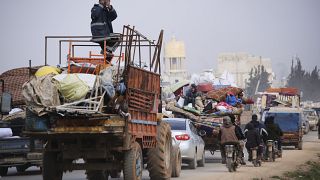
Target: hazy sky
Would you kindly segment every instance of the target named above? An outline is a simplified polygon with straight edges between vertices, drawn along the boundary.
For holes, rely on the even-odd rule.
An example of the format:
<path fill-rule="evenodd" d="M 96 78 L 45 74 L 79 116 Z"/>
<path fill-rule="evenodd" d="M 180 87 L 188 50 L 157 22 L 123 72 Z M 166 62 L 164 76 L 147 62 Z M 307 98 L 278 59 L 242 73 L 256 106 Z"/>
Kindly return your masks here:
<path fill-rule="evenodd" d="M 153 39 L 157 38 L 160 29 L 165 29 L 165 42 L 173 36 L 185 42 L 188 71 L 193 72 L 198 72 L 204 69 L 215 67 L 218 54 L 222 52 L 247 52 L 254 55 L 271 58 L 274 70 L 280 76 L 288 73 L 292 56 L 298 55 L 302 61 L 303 66 L 309 70 L 316 65 L 320 66 L 320 0 L 314 0 L 197 0 L 115 0 L 110 0 L 117 11 L 118 17 L 113 23 L 115 32 L 120 32 L 124 24 L 135 25 L 138 30 Z M 92 7 L 99 0 L 0 0 L 0 21 L 1 25 L 0 32 L 1 62 L 0 73 L 12 68 L 27 66 L 29 58 L 33 60 L 33 64 L 44 64 L 44 35 L 90 35 L 90 11 Z"/>

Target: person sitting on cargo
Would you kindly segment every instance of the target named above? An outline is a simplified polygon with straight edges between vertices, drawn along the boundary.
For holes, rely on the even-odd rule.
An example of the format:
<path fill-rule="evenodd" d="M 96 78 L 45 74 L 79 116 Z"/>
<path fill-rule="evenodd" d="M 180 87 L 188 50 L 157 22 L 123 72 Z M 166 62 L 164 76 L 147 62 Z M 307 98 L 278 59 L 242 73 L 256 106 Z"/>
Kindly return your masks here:
<path fill-rule="evenodd" d="M 227 145 L 232 144 L 230 145 L 235 145 L 237 152 L 238 150 L 238 155 L 241 156 L 239 140 L 240 139 L 242 138 L 238 131 L 237 131 L 235 126 L 233 125 L 230 117 L 226 116 L 224 117 L 223 118 L 223 124 L 219 132 L 218 139 L 220 142 L 220 148 L 222 160 L 222 164 L 224 164 L 226 163 L 226 159 L 225 150 L 224 146 Z"/>
<path fill-rule="evenodd" d="M 261 150 L 263 149 L 259 148 L 259 147 L 261 143 L 261 140 L 258 132 L 254 127 L 253 123 L 249 123 L 245 126 L 247 127 L 247 132 L 246 130 L 245 136 L 247 140 L 245 146 L 247 150 L 249 156 L 248 157 L 248 161 L 252 161 L 252 148 L 254 148 L 258 147 L 257 154 L 260 156 L 257 158 L 260 158 L 262 153 Z"/>
<path fill-rule="evenodd" d="M 266 129 L 268 133 L 267 140 L 279 141 L 278 142 L 278 149 L 281 153 L 281 136 L 283 136 L 283 133 L 281 129 L 278 124 L 274 123 L 274 116 L 268 116 L 267 118 L 266 116 L 265 123 Z"/>
<path fill-rule="evenodd" d="M 237 104 L 237 99 L 233 92 L 228 92 L 226 98 L 226 103 L 230 105 L 235 107 Z"/>
<path fill-rule="evenodd" d="M 192 103 L 193 108 L 195 105 L 195 98 L 198 96 L 197 87 L 195 84 L 191 84 L 191 86 L 189 90 L 187 91 L 185 96 L 183 97 L 185 98 L 184 102 L 184 106 L 186 106 L 190 103 Z"/>
<path fill-rule="evenodd" d="M 104 50 L 104 40 L 97 40 L 98 38 L 102 39 L 110 35 L 110 33 L 113 33 L 112 21 L 113 21 L 117 18 L 117 14 L 115 8 L 110 4 L 110 0 L 99 0 L 99 4 L 94 4 L 93 8 L 91 10 L 91 20 L 92 18 L 91 25 L 91 32 L 93 37 L 93 41 L 97 42 L 100 46 L 102 50 L 101 49 L 101 54 L 103 54 Z"/>

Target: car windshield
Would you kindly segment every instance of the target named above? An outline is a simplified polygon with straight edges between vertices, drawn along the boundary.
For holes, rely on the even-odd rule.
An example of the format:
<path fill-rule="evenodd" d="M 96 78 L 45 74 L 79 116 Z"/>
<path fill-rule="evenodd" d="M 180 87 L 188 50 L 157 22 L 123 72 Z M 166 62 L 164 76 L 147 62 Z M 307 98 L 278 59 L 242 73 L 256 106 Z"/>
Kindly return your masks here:
<path fill-rule="evenodd" d="M 175 120 L 172 119 L 168 120 L 164 120 L 170 124 L 172 130 L 186 130 L 186 125 L 185 120 Z"/>
<path fill-rule="evenodd" d="M 282 131 L 289 132 L 298 131 L 299 129 L 299 113 L 268 113 L 267 116 L 274 116 L 274 122 L 278 124 L 282 130 Z"/>

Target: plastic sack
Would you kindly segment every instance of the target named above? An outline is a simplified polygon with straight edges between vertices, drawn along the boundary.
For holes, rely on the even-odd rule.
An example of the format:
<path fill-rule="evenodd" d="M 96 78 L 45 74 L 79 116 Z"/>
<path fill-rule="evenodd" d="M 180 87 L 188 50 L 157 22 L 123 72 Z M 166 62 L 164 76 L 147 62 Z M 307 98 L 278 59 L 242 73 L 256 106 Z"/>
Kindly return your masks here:
<path fill-rule="evenodd" d="M 12 132 L 11 128 L 0 128 L 0 138 L 12 137 L 10 136 L 12 136 Z"/>
<path fill-rule="evenodd" d="M 186 100 L 182 97 L 180 97 L 177 103 L 177 106 L 181 108 L 184 106 L 184 101 Z"/>
<path fill-rule="evenodd" d="M 112 68 L 110 67 L 108 68 L 107 68 L 100 72 L 101 83 L 102 87 L 106 90 L 107 95 L 111 98 L 113 98 L 115 95 L 115 89 L 113 85 L 112 72 Z"/>
<path fill-rule="evenodd" d="M 66 100 L 72 101 L 76 101 L 81 99 L 84 98 L 89 91 L 89 86 L 83 81 L 75 74 L 68 74 L 65 78 L 60 81 L 58 81 L 58 87 L 59 91 Z"/>
<path fill-rule="evenodd" d="M 91 89 L 93 89 L 94 83 L 96 79 L 96 75 L 90 74 L 78 73 L 74 73 L 72 74 L 76 74 L 79 79 L 80 79 L 87 84 L 90 88 Z M 58 81 L 62 81 L 68 74 L 57 74 L 59 75 L 55 75 L 53 78 Z"/>
<path fill-rule="evenodd" d="M 52 73 L 55 74 L 60 74 L 61 72 L 61 70 L 59 68 L 51 66 L 46 66 L 39 68 L 35 74 L 36 77 L 41 77 Z"/>

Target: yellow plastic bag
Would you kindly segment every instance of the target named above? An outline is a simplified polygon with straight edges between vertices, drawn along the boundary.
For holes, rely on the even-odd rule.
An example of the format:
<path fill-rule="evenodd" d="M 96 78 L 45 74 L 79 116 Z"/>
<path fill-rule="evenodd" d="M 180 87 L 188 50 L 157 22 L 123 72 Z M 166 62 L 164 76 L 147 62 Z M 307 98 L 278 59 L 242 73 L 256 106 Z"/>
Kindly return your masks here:
<path fill-rule="evenodd" d="M 59 86 L 58 88 L 60 92 L 65 99 L 69 101 L 76 101 L 81 99 L 84 98 L 89 91 L 89 86 L 83 81 L 75 74 L 68 74 L 62 81 L 58 81 Z"/>
<path fill-rule="evenodd" d="M 60 74 L 61 72 L 62 71 L 58 68 L 53 66 L 44 66 L 40 68 L 39 68 L 35 74 L 36 77 L 41 77 L 47 75 L 51 73 L 56 74 Z"/>

